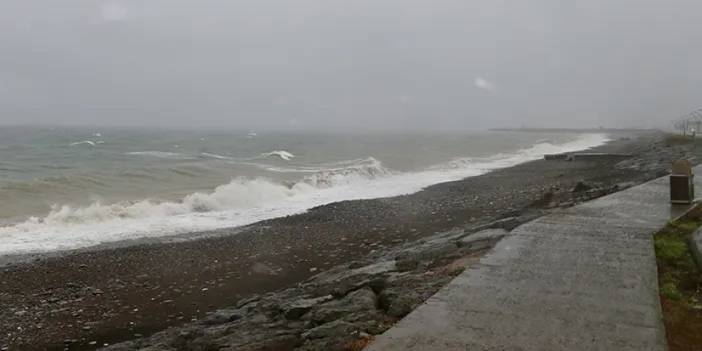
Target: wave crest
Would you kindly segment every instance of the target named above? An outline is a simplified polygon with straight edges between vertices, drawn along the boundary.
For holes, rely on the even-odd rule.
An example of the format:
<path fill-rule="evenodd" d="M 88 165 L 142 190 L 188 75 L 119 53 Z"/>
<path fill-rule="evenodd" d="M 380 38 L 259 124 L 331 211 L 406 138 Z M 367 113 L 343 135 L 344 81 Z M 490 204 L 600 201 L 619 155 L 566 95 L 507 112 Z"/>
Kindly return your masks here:
<path fill-rule="evenodd" d="M 32 230 L 35 225 L 40 224 L 52 226 L 64 226 L 74 224 L 86 224 L 103 222 L 112 220 L 160 217 L 167 217 L 197 213 L 242 209 L 259 206 L 272 202 L 291 197 L 303 192 L 311 190 L 311 186 L 301 183 L 290 186 L 279 184 L 263 178 L 250 179 L 244 178 L 235 178 L 230 183 L 219 186 L 209 193 L 197 192 L 186 196 L 178 201 L 167 201 L 161 202 L 151 199 L 134 202 L 123 202 L 109 205 L 96 202 L 86 207 L 77 208 L 67 205 L 60 206 L 54 205 L 48 215 L 43 218 L 34 217 L 16 227 L 23 227 L 27 231 Z"/>
<path fill-rule="evenodd" d="M 91 140 L 83 140 L 85 141 L 74 142 L 68 145 L 70 146 L 87 145 L 94 146 L 92 147 L 96 146 L 96 142 L 95 142 Z"/>
<path fill-rule="evenodd" d="M 389 169 L 384 167 L 380 161 L 370 156 L 369 158 L 356 161 L 345 167 L 321 170 L 304 178 L 303 182 L 318 188 L 324 188 L 342 185 L 347 185 L 355 182 L 371 180 L 378 178 L 392 175 L 394 173 Z"/>
<path fill-rule="evenodd" d="M 109 205 L 96 202 L 86 207 L 77 208 L 67 205 L 54 205 L 48 215 L 43 218 L 32 218 L 29 224 L 61 225 L 94 223 L 118 219 L 130 219 L 154 217 L 166 217 L 196 213 L 242 209 L 265 205 L 320 189 L 352 184 L 356 182 L 372 180 L 379 177 L 391 175 L 391 171 L 382 166 L 381 162 L 371 157 L 348 167 L 326 170 L 304 177 L 301 181 L 290 184 L 277 183 L 265 178 L 248 178 L 240 177 L 232 179 L 229 183 L 217 187 L 211 192 L 197 192 L 186 196 L 178 201 L 158 201 L 149 199 L 133 202 L 125 202 Z"/>
<path fill-rule="evenodd" d="M 493 169 L 501 168 L 540 158 L 546 153 L 570 152 L 602 144 L 608 140 L 603 134 L 591 134 L 563 144 L 539 143 L 512 153 L 483 158 L 461 158 L 420 171 L 407 173 L 397 172 L 384 167 L 380 161 L 374 158 L 337 162 L 319 166 L 315 173 L 310 174 L 293 183 L 283 184 L 264 178 L 237 178 L 208 192 L 197 192 L 186 196 L 177 201 L 159 201 L 152 199 L 112 204 L 94 203 L 86 207 L 54 206 L 45 218 L 33 218 L 13 226 L 0 227 L 0 254 L 37 252 L 84 247 L 106 242 L 138 238 L 171 235 L 188 232 L 245 225 L 258 221 L 303 212 L 310 208 L 337 201 L 386 197 L 413 193 L 433 184 L 460 179 L 485 173 Z"/>
<path fill-rule="evenodd" d="M 276 156 L 286 161 L 290 161 L 291 159 L 296 157 L 295 155 L 287 151 L 283 150 L 275 150 L 277 151 L 273 151 L 265 153 L 261 155 L 263 157 Z"/>

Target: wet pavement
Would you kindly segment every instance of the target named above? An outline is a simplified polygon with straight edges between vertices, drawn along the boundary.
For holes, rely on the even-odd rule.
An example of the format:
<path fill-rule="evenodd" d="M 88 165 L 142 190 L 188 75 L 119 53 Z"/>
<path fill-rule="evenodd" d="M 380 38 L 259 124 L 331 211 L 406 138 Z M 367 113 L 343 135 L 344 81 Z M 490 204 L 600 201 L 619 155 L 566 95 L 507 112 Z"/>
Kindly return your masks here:
<path fill-rule="evenodd" d="M 685 211 L 687 206 L 670 206 L 668 178 L 664 177 L 653 181 L 546 216 L 518 227 L 478 264 L 467 270 L 388 331 L 376 339 L 366 350 L 370 351 L 493 350 L 509 351 L 530 350 L 667 350 L 658 294 L 657 271 L 652 234 Z M 702 173 L 702 167 L 696 167 L 696 173 Z"/>

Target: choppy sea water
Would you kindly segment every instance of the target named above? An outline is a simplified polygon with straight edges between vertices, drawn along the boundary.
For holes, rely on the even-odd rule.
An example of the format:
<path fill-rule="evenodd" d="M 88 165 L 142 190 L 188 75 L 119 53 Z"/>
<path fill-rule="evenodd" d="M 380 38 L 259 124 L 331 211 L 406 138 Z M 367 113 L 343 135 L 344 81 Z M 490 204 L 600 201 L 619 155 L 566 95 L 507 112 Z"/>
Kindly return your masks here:
<path fill-rule="evenodd" d="M 14 128 L 0 128 L 0 255 L 73 249 L 122 240 L 180 234 L 190 232 L 245 225 L 258 221 L 302 212 L 316 206 L 342 200 L 374 198 L 414 193 L 429 185 L 478 175 L 497 169 L 540 158 L 545 154 L 579 150 L 603 144 L 609 139 L 603 134 L 552 133 L 480 131 L 459 133 L 426 134 L 358 133 L 318 133 L 247 131 L 160 130 L 65 128 Z"/>

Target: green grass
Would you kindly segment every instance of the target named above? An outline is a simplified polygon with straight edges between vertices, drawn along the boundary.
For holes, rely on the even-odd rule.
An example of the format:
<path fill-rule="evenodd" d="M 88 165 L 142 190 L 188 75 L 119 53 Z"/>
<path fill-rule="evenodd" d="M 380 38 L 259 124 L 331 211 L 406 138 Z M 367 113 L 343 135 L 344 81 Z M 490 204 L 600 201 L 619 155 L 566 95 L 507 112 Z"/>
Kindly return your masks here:
<path fill-rule="evenodd" d="M 663 320 L 666 330 L 666 336 L 669 351 L 702 350 L 702 315 L 700 301 L 702 301 L 702 275 L 693 258 L 689 240 L 692 233 L 702 225 L 702 207 L 698 207 L 686 215 L 686 217 L 677 222 L 671 223 L 653 236 L 658 268 L 660 298 L 663 315 Z"/>
<path fill-rule="evenodd" d="M 674 300 L 679 300 L 684 299 L 688 291 L 694 293 L 700 278 L 700 273 L 690 250 L 689 243 L 689 238 L 692 232 L 702 224 L 699 220 L 687 220 L 676 223 L 672 223 L 655 235 L 654 239 L 654 243 L 659 269 L 659 280 L 660 292 L 664 297 Z"/>
<path fill-rule="evenodd" d="M 660 293 L 665 297 L 672 300 L 678 301 L 682 299 L 683 298 L 683 294 L 679 291 L 677 285 L 678 283 L 675 281 L 669 281 L 660 286 Z"/>
<path fill-rule="evenodd" d="M 702 145 L 702 138 L 694 138 L 688 135 L 671 134 L 666 135 L 664 140 L 666 146 L 695 144 L 693 145 Z"/>

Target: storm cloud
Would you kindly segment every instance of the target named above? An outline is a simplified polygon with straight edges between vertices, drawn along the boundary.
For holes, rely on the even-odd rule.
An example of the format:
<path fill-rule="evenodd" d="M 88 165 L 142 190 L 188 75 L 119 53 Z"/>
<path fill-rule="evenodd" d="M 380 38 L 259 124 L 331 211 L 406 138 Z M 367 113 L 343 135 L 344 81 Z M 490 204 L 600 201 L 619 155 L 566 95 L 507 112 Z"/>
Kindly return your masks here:
<path fill-rule="evenodd" d="M 611 0 L 563 1 L 427 0 L 197 0 L 66 0 L 61 2 L 6 0 L 0 4 L 0 124 L 100 125 L 301 129 L 468 129 L 507 126 L 594 127 L 666 127 L 672 119 L 701 106 L 702 5 L 699 1 Z"/>

